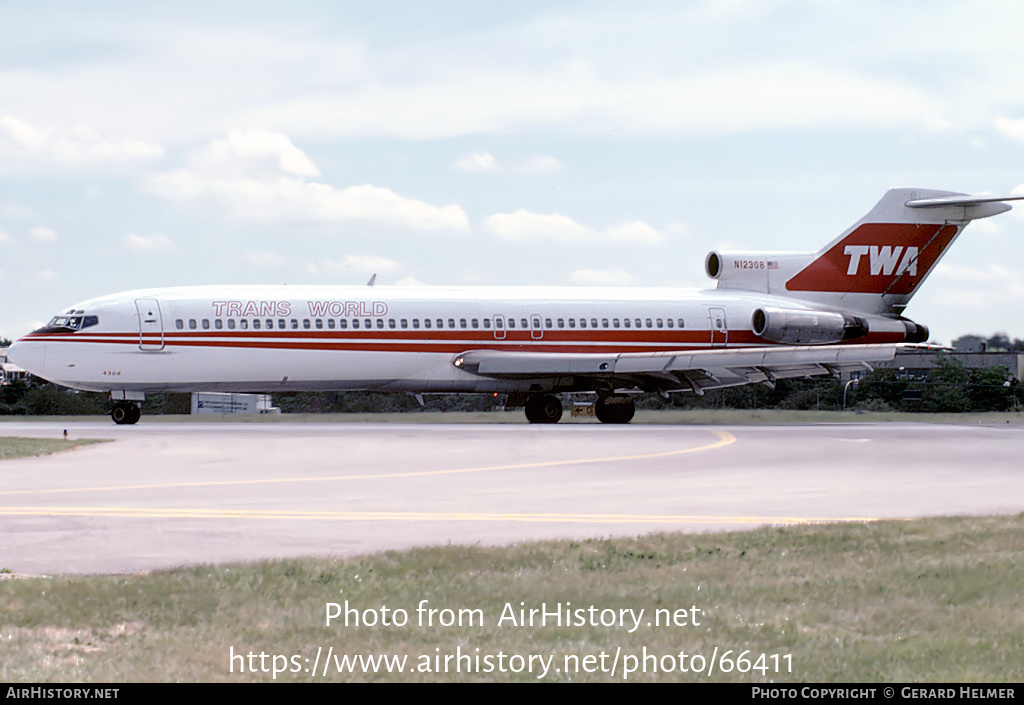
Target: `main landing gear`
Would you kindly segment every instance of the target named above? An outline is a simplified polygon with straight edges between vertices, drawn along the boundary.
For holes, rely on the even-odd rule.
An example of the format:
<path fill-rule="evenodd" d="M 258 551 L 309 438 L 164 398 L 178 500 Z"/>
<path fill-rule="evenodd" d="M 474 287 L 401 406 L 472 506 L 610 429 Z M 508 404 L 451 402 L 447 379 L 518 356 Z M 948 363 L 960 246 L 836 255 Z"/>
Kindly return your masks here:
<path fill-rule="evenodd" d="M 129 401 L 119 401 L 114 404 L 111 414 L 113 420 L 117 425 L 133 424 L 137 423 L 141 417 L 141 408 L 137 403 Z"/>
<path fill-rule="evenodd" d="M 594 414 L 600 422 L 608 424 L 628 424 L 632 419 L 635 413 L 635 404 L 631 396 L 619 394 L 611 394 L 599 397 L 594 404 Z M 531 423 L 556 423 L 561 419 L 563 411 L 561 401 L 553 395 L 538 395 L 531 395 L 526 401 L 525 410 L 527 419 Z"/>
<path fill-rule="evenodd" d="M 525 406 L 525 411 L 527 419 L 530 423 L 557 423 L 562 416 L 563 412 L 561 401 L 556 397 L 552 395 L 532 395 L 527 400 Z"/>
<path fill-rule="evenodd" d="M 594 406 L 595 415 L 600 422 L 608 424 L 629 424 L 635 413 L 635 403 L 631 397 L 624 395 L 607 395 L 597 399 Z"/>

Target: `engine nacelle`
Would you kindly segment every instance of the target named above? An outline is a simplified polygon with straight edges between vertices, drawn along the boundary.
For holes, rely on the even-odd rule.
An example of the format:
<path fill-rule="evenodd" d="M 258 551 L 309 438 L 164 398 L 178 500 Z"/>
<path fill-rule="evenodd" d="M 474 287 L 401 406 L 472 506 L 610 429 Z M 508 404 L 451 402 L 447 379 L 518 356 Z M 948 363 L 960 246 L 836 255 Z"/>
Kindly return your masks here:
<path fill-rule="evenodd" d="M 765 307 L 756 309 L 752 316 L 752 328 L 754 333 L 760 337 L 775 343 L 812 345 L 837 343 L 862 337 L 868 333 L 868 325 L 866 321 L 858 317 L 843 313 Z"/>

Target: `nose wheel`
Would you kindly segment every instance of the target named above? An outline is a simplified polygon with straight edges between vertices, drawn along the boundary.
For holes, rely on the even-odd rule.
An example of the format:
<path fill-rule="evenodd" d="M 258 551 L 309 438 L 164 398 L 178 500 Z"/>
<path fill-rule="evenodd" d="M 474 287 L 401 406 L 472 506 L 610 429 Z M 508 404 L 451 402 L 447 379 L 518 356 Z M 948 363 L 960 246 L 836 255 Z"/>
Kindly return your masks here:
<path fill-rule="evenodd" d="M 131 402 L 116 402 L 111 412 L 111 416 L 114 422 L 119 425 L 134 424 L 140 420 L 141 416 L 141 409 L 138 404 Z"/>

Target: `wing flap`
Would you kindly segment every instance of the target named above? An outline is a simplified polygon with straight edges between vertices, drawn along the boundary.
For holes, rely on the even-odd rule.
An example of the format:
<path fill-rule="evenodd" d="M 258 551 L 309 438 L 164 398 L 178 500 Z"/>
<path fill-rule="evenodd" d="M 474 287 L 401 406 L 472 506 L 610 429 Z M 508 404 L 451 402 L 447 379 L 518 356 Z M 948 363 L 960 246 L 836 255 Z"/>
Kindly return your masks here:
<path fill-rule="evenodd" d="M 699 393 L 707 389 L 790 378 L 841 373 L 849 371 L 872 369 L 870 363 L 892 360 L 897 350 L 923 346 L 903 344 L 882 345 L 847 345 L 791 346 L 649 353 L 596 354 L 582 353 L 538 353 L 507 351 L 477 350 L 460 354 L 454 361 L 455 366 L 470 373 L 493 378 L 512 379 L 590 378 L 618 386 L 631 384 L 642 389 L 666 391 L 690 389 Z"/>

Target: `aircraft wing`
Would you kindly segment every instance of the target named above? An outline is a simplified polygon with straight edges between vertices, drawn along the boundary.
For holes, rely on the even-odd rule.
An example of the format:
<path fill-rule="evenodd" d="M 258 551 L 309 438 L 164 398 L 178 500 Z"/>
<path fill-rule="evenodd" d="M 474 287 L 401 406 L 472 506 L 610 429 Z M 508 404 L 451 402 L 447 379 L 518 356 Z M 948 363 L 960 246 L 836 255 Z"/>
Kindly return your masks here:
<path fill-rule="evenodd" d="M 871 362 L 892 360 L 899 349 L 936 349 L 931 346 L 903 344 L 787 346 L 648 353 L 543 353 L 476 350 L 463 353 L 454 360 L 455 367 L 481 376 L 503 379 L 529 379 L 546 380 L 567 388 L 574 386 L 573 379 L 601 380 L 603 387 L 618 388 L 638 387 L 647 391 L 692 391 L 700 395 L 709 389 L 761 382 L 771 384 L 774 380 L 815 375 L 838 375 L 845 371 L 871 370 Z"/>

